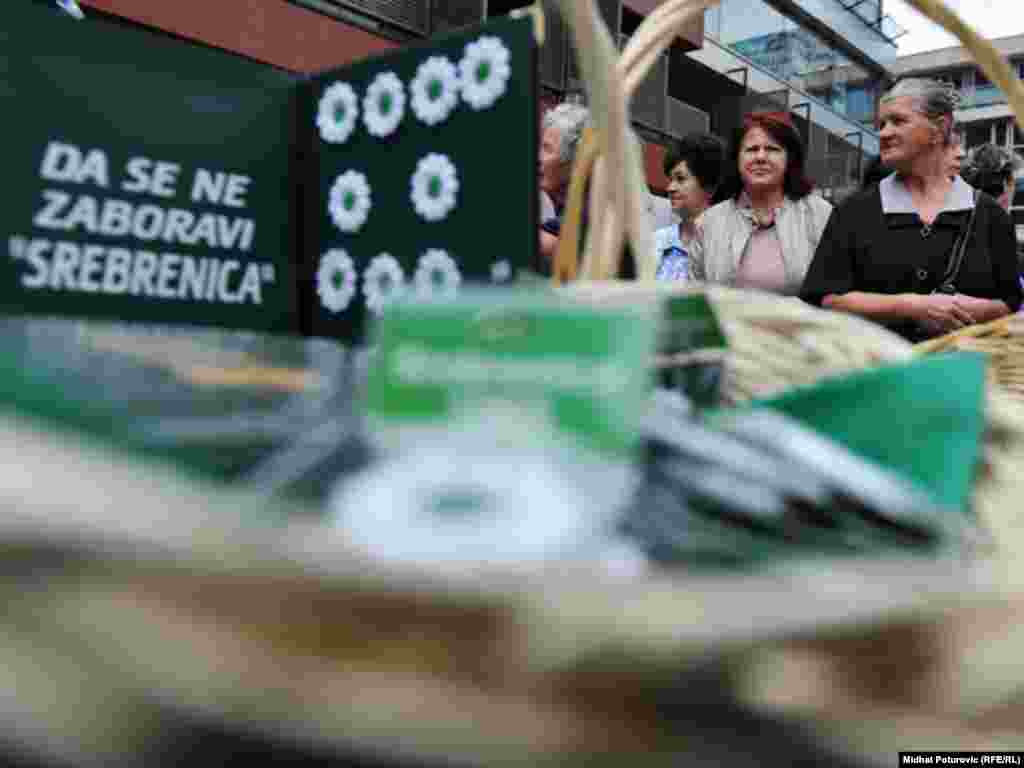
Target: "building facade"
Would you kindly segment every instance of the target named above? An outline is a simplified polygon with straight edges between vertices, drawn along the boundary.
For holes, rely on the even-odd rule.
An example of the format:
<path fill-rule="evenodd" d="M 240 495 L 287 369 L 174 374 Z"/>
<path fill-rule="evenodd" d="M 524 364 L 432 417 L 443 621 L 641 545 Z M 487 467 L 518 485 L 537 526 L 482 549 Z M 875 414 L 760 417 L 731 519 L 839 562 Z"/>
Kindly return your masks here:
<path fill-rule="evenodd" d="M 756 109 L 782 109 L 791 112 L 807 144 L 808 170 L 826 197 L 837 200 L 857 189 L 867 160 L 878 154 L 878 137 L 874 128 L 878 85 L 889 78 L 889 67 L 897 58 L 896 40 L 901 32 L 877 0 L 723 0 L 705 13 L 705 42 L 701 50 L 687 54 L 685 63 L 677 58 L 674 95 L 710 113 L 712 129 L 725 137 L 733 133 L 744 112 Z"/>
<path fill-rule="evenodd" d="M 838 197 L 855 187 L 866 159 L 877 153 L 877 136 L 872 127 L 877 96 L 874 84 L 886 78 L 887 68 L 896 58 L 895 29 L 877 0 L 723 0 L 679 35 L 637 91 L 630 108 L 633 121 L 645 144 L 648 178 L 655 191 L 667 183 L 660 169 L 664 148 L 672 139 L 693 130 L 710 130 L 727 138 L 738 128 L 744 112 L 760 109 L 790 110 L 808 145 L 809 169 L 827 197 Z M 157 0 L 80 0 L 83 7 L 216 47 L 295 72 L 309 72 L 338 66 L 388 48 L 407 44 L 525 6 L 526 0 L 224 0 L 203 4 Z M 567 29 L 551 7 L 548 38 L 539 58 L 544 103 L 580 96 L 582 87 Z M 661 0 L 594 0 L 614 37 L 623 44 Z"/>

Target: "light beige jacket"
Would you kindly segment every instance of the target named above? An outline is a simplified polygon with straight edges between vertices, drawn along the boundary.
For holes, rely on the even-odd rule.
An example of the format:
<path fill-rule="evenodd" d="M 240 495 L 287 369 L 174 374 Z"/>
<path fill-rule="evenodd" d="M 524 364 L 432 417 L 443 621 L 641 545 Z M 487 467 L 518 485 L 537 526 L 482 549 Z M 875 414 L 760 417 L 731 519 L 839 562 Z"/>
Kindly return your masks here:
<path fill-rule="evenodd" d="M 735 200 L 730 199 L 709 208 L 695 222 L 696 234 L 689 260 L 690 280 L 730 285 L 734 284 L 743 257 L 753 232 L 753 225 L 749 213 L 741 209 Z M 785 293 L 798 294 L 833 206 L 816 193 L 812 193 L 795 202 L 787 198 L 776 214 L 775 224 L 780 242 L 785 272 Z"/>

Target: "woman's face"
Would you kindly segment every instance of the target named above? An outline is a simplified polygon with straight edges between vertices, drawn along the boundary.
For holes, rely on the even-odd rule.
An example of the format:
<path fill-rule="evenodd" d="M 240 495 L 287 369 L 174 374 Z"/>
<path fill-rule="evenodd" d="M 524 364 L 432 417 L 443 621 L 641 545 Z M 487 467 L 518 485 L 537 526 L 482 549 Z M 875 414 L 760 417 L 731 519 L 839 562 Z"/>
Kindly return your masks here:
<path fill-rule="evenodd" d="M 559 152 L 561 140 L 561 132 L 556 126 L 549 126 L 542 131 L 539 155 L 538 169 L 540 188 L 554 198 L 560 200 L 569 182 L 571 164 L 562 161 Z"/>
<path fill-rule="evenodd" d="M 966 151 L 964 148 L 962 135 L 957 134 L 952 134 L 950 142 L 946 148 L 948 167 L 948 172 L 951 178 L 954 178 L 961 173 L 966 155 Z"/>
<path fill-rule="evenodd" d="M 788 155 L 784 147 L 759 126 L 753 126 L 745 134 L 740 146 L 738 169 L 745 189 L 762 191 L 783 189 L 788 160 Z"/>
<path fill-rule="evenodd" d="M 711 194 L 705 191 L 698 179 L 691 172 L 686 161 L 682 159 L 671 171 L 667 188 L 668 196 L 672 208 L 675 213 L 692 217 L 700 214 L 710 203 Z"/>
<path fill-rule="evenodd" d="M 943 140 L 941 129 L 918 110 L 913 97 L 905 96 L 882 102 L 879 113 L 879 128 L 881 161 L 886 165 L 901 171 L 907 171 L 917 159 L 931 151 L 942 148 Z M 950 155 L 945 155 L 944 160 L 948 168 L 952 159 Z"/>

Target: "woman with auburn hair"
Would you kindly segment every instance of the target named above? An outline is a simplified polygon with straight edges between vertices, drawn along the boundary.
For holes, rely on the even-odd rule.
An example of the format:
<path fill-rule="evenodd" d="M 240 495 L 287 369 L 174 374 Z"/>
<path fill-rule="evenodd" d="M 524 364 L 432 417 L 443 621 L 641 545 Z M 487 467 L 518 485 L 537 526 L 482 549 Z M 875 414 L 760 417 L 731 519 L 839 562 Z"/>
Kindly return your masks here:
<path fill-rule="evenodd" d="M 830 204 L 813 191 L 814 185 L 806 178 L 804 145 L 788 114 L 784 112 L 762 112 L 747 115 L 732 145 L 726 167 L 729 174 L 720 193 L 726 200 L 708 209 L 696 222 L 696 234 L 689 262 L 690 279 L 790 295 L 798 292 L 832 209 Z"/>

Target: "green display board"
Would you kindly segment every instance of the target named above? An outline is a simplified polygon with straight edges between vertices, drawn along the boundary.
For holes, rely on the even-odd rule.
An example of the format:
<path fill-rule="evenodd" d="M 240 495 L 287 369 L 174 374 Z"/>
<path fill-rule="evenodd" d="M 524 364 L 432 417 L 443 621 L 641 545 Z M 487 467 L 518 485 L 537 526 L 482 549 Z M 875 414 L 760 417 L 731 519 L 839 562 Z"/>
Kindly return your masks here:
<path fill-rule="evenodd" d="M 16 2 L 5 5 L 0 34 L 0 110 L 4 115 L 4 186 L 0 217 L 0 302 L 7 311 L 117 318 L 142 322 L 185 323 L 292 333 L 299 329 L 295 265 L 295 119 L 299 91 L 294 76 L 236 56 L 95 16 L 79 23 L 35 4 Z"/>
<path fill-rule="evenodd" d="M 78 23 L 39 5 L 14 3 L 0 32 L 0 107 L 5 115 L 6 182 L 0 212 L 0 303 L 8 311 L 317 335 L 358 343 L 365 337 L 367 320 L 401 295 L 444 297 L 473 282 L 508 282 L 520 267 L 535 263 L 537 248 L 537 104 L 536 51 L 531 20 L 507 18 L 305 79 L 240 57 L 90 14 Z"/>
<path fill-rule="evenodd" d="M 412 295 L 444 299 L 471 282 L 504 282 L 535 262 L 537 249 L 537 104 L 536 53 L 531 20 L 505 18 L 317 76 L 308 85 L 305 124 L 311 138 L 305 204 L 307 219 L 303 302 L 310 307 L 310 333 L 353 341 L 364 336 L 366 323 L 392 301 Z"/>

